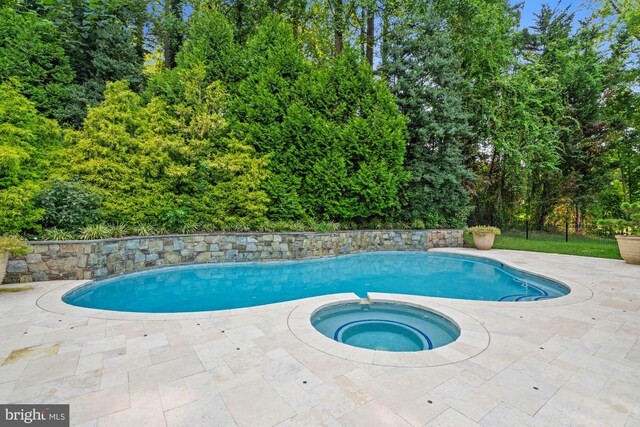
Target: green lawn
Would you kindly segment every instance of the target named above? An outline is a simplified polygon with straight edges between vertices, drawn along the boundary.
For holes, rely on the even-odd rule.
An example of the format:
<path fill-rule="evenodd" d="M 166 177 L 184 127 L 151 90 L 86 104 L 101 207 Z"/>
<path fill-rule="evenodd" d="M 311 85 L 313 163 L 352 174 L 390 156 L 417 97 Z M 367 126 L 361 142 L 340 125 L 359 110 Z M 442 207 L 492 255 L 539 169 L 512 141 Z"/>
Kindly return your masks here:
<path fill-rule="evenodd" d="M 505 235 L 497 236 L 493 247 L 498 249 L 522 250 L 527 251 L 564 254 L 585 256 L 616 259 L 621 259 L 616 241 L 612 239 L 591 239 L 586 237 L 574 238 L 570 237 L 570 242 L 564 242 L 564 236 L 547 234 L 532 234 L 528 241 L 524 237 L 509 235 Z M 468 233 L 465 233 L 465 247 L 474 247 L 472 236 Z"/>

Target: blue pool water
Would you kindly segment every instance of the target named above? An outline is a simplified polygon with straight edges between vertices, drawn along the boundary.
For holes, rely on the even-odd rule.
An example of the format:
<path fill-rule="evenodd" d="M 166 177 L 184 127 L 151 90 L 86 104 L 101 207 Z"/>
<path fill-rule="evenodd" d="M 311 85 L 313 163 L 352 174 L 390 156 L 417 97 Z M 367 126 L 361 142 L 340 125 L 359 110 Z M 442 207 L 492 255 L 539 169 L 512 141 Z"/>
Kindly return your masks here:
<path fill-rule="evenodd" d="M 312 324 L 319 332 L 332 339 L 350 345 L 363 348 L 386 351 L 417 351 L 428 350 L 448 344 L 456 340 L 461 333 L 455 324 L 441 316 L 430 311 L 402 304 L 390 303 L 380 303 L 366 304 L 348 303 L 331 306 L 320 310 L 313 315 L 311 319 Z"/>
<path fill-rule="evenodd" d="M 531 301 L 558 297 L 568 293 L 568 289 L 556 282 L 509 268 L 498 262 L 474 257 L 428 252 L 375 252 L 301 261 L 258 263 L 202 264 L 162 268 L 133 273 L 94 282 L 72 290 L 63 296 L 63 302 L 78 306 L 109 310 L 139 312 L 184 312 L 216 310 L 255 306 L 328 294 L 351 292 L 365 298 L 369 292 L 393 293 L 473 300 L 500 301 Z"/>

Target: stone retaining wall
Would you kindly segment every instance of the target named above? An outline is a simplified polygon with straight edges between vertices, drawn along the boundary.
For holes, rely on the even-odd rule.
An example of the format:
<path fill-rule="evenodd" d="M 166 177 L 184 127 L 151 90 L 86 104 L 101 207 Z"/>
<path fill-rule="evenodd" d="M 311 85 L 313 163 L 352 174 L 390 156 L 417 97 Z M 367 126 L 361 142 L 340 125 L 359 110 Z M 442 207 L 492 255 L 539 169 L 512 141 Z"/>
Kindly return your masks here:
<path fill-rule="evenodd" d="M 299 259 L 371 251 L 394 250 L 424 250 L 435 247 L 462 247 L 462 230 L 358 230 L 326 233 L 225 233 L 139 237 L 85 241 L 52 241 L 30 242 L 34 252 L 24 257 L 14 257 L 9 260 L 4 283 L 72 279 L 95 279 L 165 265 L 214 262 Z"/>

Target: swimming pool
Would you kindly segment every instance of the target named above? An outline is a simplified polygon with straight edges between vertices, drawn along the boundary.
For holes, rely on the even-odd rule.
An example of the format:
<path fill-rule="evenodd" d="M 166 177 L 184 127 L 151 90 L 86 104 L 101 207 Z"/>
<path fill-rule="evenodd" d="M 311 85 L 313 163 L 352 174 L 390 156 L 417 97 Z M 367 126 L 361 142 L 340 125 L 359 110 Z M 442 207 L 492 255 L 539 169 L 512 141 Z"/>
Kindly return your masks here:
<path fill-rule="evenodd" d="M 364 298 L 370 292 L 390 293 L 486 301 L 533 301 L 559 297 L 569 293 L 569 289 L 558 282 L 520 271 L 488 259 L 461 255 L 423 252 L 373 252 L 318 259 L 261 263 L 199 264 L 152 269 L 89 283 L 68 292 L 62 298 L 64 302 L 76 306 L 119 311 L 161 313 L 206 311 L 248 307 L 329 294 L 350 292 Z"/>

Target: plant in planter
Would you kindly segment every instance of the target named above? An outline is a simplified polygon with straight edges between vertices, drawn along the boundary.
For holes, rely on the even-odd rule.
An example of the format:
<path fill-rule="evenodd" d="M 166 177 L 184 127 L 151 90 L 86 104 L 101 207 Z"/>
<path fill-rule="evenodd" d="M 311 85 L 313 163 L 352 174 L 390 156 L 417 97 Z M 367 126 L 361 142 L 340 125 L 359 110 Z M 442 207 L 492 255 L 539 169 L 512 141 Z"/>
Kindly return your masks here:
<path fill-rule="evenodd" d="M 495 227 L 489 226 L 476 226 L 468 228 L 468 231 L 472 234 L 475 245 L 477 249 L 482 250 L 489 250 L 493 246 L 495 235 L 500 235 L 501 233 L 500 229 Z"/>
<path fill-rule="evenodd" d="M 30 253 L 31 249 L 26 240 L 17 236 L 11 235 L 2 235 L 0 238 L 0 285 L 2 282 L 5 275 L 9 254 L 17 256 L 23 256 Z"/>
<path fill-rule="evenodd" d="M 625 202 L 620 205 L 623 212 L 624 218 L 610 219 L 602 219 L 598 221 L 598 225 L 605 229 L 611 230 L 616 233 L 616 238 L 621 256 L 628 264 L 640 264 L 640 202 L 631 203 Z"/>

